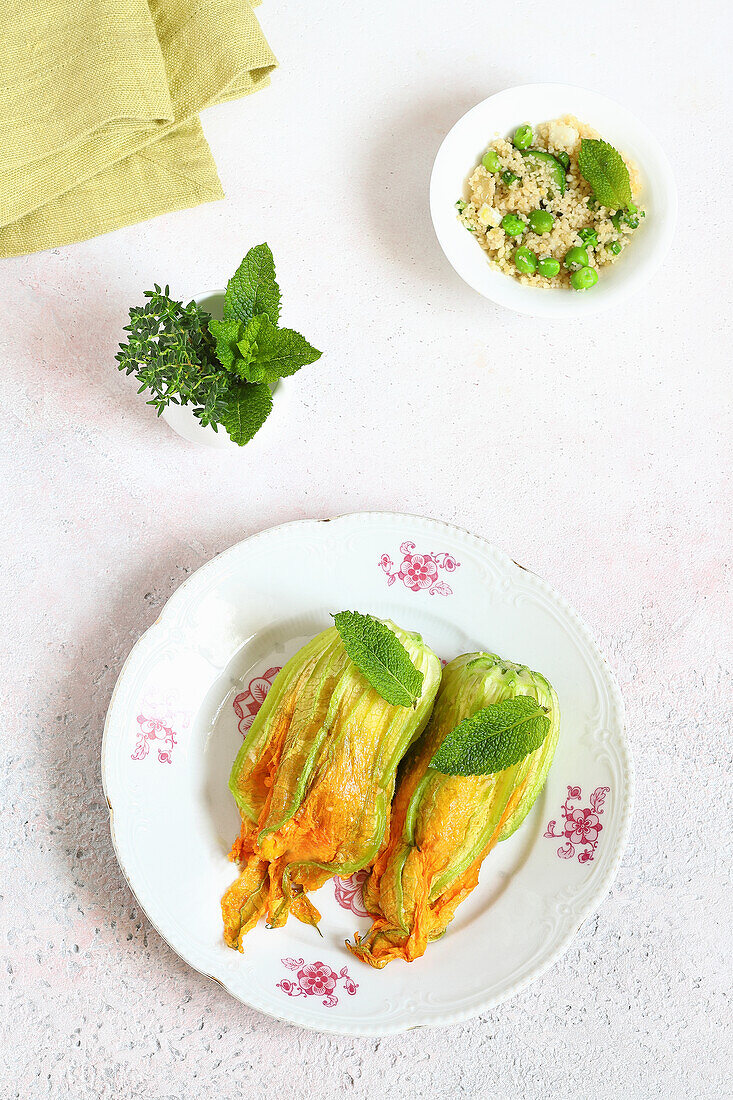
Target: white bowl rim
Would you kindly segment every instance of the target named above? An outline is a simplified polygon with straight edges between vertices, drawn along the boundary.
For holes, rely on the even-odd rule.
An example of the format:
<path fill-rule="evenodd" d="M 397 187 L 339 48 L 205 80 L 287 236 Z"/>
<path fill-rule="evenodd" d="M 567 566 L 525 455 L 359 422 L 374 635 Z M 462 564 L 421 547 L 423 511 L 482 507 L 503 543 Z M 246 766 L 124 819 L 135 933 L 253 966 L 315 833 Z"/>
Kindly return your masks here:
<path fill-rule="evenodd" d="M 665 258 L 672 241 L 676 225 L 678 201 L 673 171 L 664 149 L 639 118 L 624 106 L 597 92 L 559 81 L 511 86 L 481 101 L 460 117 L 445 137 L 436 155 L 430 179 L 430 212 L 437 238 L 448 261 L 460 277 L 478 293 L 496 303 L 523 314 L 546 318 L 570 318 L 595 314 L 616 305 L 650 280 Z M 643 156 L 637 148 L 629 153 L 638 165 L 644 182 L 658 201 L 658 207 L 644 228 L 654 223 L 653 237 L 643 255 L 634 255 L 633 241 L 628 250 L 629 264 L 617 264 L 610 270 L 623 272 L 608 286 L 608 274 L 589 292 L 578 293 L 565 290 L 542 290 L 524 285 L 494 267 L 475 241 L 466 241 L 480 253 L 481 266 L 472 261 L 456 235 L 456 228 L 465 231 L 456 218 L 453 202 L 446 202 L 445 182 L 448 174 L 453 176 L 457 196 L 476 161 L 474 152 L 469 152 L 464 163 L 456 165 L 455 154 L 462 141 L 470 140 L 471 130 L 475 123 L 493 110 L 504 109 L 512 100 L 537 99 L 534 122 L 557 116 L 557 112 L 541 107 L 546 99 L 567 98 L 567 105 L 559 112 L 588 116 L 582 119 L 594 127 L 593 110 L 610 115 L 618 122 L 618 127 L 643 142 Z M 485 128 L 484 144 L 490 140 L 492 130 L 490 122 Z M 516 126 L 525 120 L 526 111 L 517 111 Z M 621 146 L 633 144 L 619 140 Z"/>

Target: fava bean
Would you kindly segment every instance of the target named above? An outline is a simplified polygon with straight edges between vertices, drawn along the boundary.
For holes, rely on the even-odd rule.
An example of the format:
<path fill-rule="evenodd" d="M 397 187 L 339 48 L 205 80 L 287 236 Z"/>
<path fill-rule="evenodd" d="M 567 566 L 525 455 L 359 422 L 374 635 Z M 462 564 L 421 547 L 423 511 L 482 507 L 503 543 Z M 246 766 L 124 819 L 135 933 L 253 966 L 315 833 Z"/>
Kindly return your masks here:
<path fill-rule="evenodd" d="M 518 271 L 524 274 L 533 274 L 537 269 L 538 264 L 536 255 L 528 247 L 522 246 L 517 248 L 514 254 L 514 259 L 515 265 Z"/>
<path fill-rule="evenodd" d="M 598 275 L 594 268 L 588 267 L 583 267 L 573 272 L 571 276 L 570 281 L 573 288 L 578 291 L 588 289 L 596 284 L 598 280 Z"/>

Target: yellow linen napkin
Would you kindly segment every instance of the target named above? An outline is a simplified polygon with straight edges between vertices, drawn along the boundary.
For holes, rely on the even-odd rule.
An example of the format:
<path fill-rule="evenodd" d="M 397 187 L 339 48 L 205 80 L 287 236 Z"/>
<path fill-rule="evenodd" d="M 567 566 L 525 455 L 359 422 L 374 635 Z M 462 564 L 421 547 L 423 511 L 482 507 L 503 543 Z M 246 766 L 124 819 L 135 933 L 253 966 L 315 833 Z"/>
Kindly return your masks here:
<path fill-rule="evenodd" d="M 5 0 L 0 16 L 0 39 L 3 43 L 0 86 L 0 256 L 8 257 L 81 240 L 163 213 L 224 197 L 219 178 L 196 113 L 209 105 L 248 94 L 267 84 L 276 62 L 247 0 Z"/>

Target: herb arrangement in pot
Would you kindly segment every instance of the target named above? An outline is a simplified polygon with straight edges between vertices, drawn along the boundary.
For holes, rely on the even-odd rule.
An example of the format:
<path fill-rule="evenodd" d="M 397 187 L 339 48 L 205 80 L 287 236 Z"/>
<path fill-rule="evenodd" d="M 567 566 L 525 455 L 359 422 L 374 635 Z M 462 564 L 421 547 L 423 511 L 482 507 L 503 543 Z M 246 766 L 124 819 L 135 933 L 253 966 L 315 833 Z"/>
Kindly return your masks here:
<path fill-rule="evenodd" d="M 249 442 L 265 422 L 273 407 L 272 393 L 279 381 L 318 359 L 322 354 L 296 331 L 279 326 L 281 298 L 271 250 L 265 243 L 251 248 L 227 286 L 223 301 L 223 319 L 217 320 L 194 300 L 185 306 L 169 297 L 169 287 L 146 292 L 147 304 L 130 309 L 129 337 L 116 356 L 120 370 L 135 375 L 140 383 L 139 393 L 148 390 L 152 395 L 148 402 L 187 438 L 208 443 L 206 427 L 217 433 L 220 425 L 235 444 L 242 446 Z M 188 414 L 183 430 L 171 415 L 183 406 Z"/>

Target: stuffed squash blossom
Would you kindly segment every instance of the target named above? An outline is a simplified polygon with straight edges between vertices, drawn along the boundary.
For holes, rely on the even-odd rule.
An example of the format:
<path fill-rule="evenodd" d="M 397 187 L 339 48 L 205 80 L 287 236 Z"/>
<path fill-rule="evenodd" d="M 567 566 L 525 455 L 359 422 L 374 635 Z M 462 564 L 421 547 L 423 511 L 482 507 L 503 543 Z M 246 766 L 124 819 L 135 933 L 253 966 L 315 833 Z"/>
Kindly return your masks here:
<path fill-rule="evenodd" d="M 280 670 L 235 760 L 229 784 L 241 814 L 242 829 L 230 855 L 240 865 L 240 875 L 221 900 L 226 943 L 241 950 L 243 937 L 265 913 L 270 926 L 282 926 L 290 913 L 306 923 L 317 924 L 320 915 L 306 896 L 334 875 L 346 876 L 372 863 L 384 841 L 399 761 L 427 723 L 440 681 L 441 667 L 438 659 L 417 634 L 406 632 L 388 621 L 384 624 L 395 634 L 424 678 L 415 707 L 389 704 L 371 686 L 347 654 L 336 627 L 325 630 L 304 647 Z"/>
<path fill-rule="evenodd" d="M 364 903 L 373 918 L 372 928 L 362 940 L 357 933 L 354 945 L 346 944 L 355 955 L 378 969 L 397 957 L 410 962 L 423 954 L 429 942 L 443 935 L 457 908 L 477 884 L 481 863 L 496 843 L 509 837 L 524 820 L 543 786 L 553 757 L 559 732 L 559 708 L 556 693 L 543 676 L 486 652 L 463 655 L 446 666 L 432 716 L 424 734 L 404 760 L 392 807 L 390 834 L 364 886 Z M 543 706 L 550 721 L 548 732 L 540 747 L 518 763 L 491 775 L 450 776 L 437 771 L 429 764 L 445 738 L 461 722 L 489 705 L 521 695 L 529 696 Z"/>

